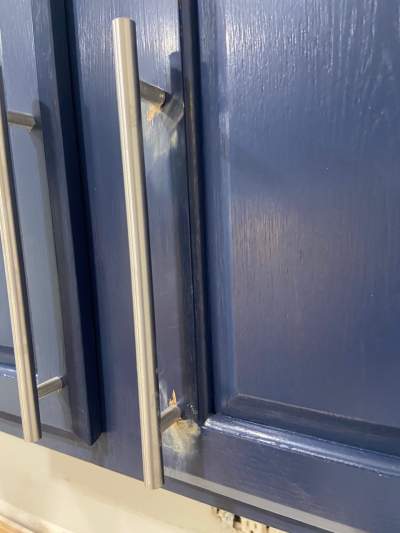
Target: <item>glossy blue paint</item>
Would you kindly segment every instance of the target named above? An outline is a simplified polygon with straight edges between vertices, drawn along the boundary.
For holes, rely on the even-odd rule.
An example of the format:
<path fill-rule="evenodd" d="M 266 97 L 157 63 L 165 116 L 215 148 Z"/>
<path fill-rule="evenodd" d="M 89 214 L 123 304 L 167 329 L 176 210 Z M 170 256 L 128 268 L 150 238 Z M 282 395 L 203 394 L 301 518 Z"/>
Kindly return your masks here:
<path fill-rule="evenodd" d="M 218 416 L 209 419 L 203 428 L 192 456 L 185 461 L 178 455 L 175 465 L 169 466 L 167 472 L 169 476 L 257 508 L 328 531 L 349 533 L 354 531 L 387 532 L 399 530 L 398 498 L 400 463 L 398 458 L 351 448 L 311 437 L 306 437 L 231 418 Z"/>
<path fill-rule="evenodd" d="M 84 173 L 88 220 L 93 247 L 92 252 L 93 284 L 96 290 L 96 304 L 98 347 L 101 358 L 102 398 L 104 409 L 104 432 L 92 448 L 83 447 L 69 440 L 47 436 L 47 445 L 129 475 L 141 476 L 141 454 L 130 286 L 127 232 L 126 228 L 111 35 L 111 20 L 118 16 L 129 16 L 137 21 L 139 40 L 139 63 L 142 79 L 164 89 L 172 96 L 161 113 L 154 113 L 147 103 L 143 103 L 144 140 L 146 148 L 146 164 L 150 202 L 149 206 L 153 272 L 153 282 L 155 289 L 155 311 L 158 318 L 157 336 L 160 358 L 159 372 L 164 404 L 174 388 L 178 396 L 185 398 L 188 412 L 192 409 L 190 380 L 186 379 L 185 369 L 189 364 L 186 348 L 190 345 L 192 294 L 190 287 L 190 273 L 186 183 L 184 159 L 183 113 L 180 95 L 178 14 L 173 5 L 157 1 L 143 3 L 130 1 L 118 2 L 105 1 L 100 4 L 73 2 L 66 4 L 70 39 L 70 52 L 74 89 L 75 107 L 79 132 L 80 163 Z M 169 364 L 172 359 L 179 361 L 175 366 Z M 145 22 L 149 19 L 154 20 L 151 27 Z"/>
<path fill-rule="evenodd" d="M 167 90 L 171 97 L 162 113 L 142 103 L 159 373 L 163 406 L 174 389 L 184 402 L 187 421 L 168 431 L 163 441 L 167 488 L 290 531 L 391 532 L 400 529 L 398 498 L 400 483 L 397 344 L 398 278 L 400 251 L 396 239 L 399 224 L 398 141 L 400 129 L 397 87 L 400 75 L 398 10 L 396 4 L 382 0 L 270 0 L 183 0 L 168 2 L 161 0 L 75 0 L 66 4 L 73 91 L 68 130 L 77 129 L 86 221 L 79 219 L 90 237 L 90 265 L 104 412 L 103 433 L 92 447 L 64 435 L 46 434 L 43 444 L 124 473 L 141 478 L 141 454 L 126 225 L 111 42 L 111 19 L 126 15 L 137 21 L 140 78 Z M 45 81 L 44 57 L 37 57 L 39 80 Z"/>
<path fill-rule="evenodd" d="M 397 5 L 385 2 L 199 1 L 204 199 L 207 273 L 216 416 L 207 420 L 197 441 L 184 457 L 171 446 L 168 461 L 169 475 L 330 531 L 392 531 L 400 528 L 396 494 L 399 489 L 398 389 L 397 384 L 399 330 L 396 326 L 399 249 L 396 239 L 399 225 L 398 171 L 399 103 L 396 92 L 400 74 Z"/>
<path fill-rule="evenodd" d="M 182 76 L 185 117 L 186 147 L 186 167 L 188 188 L 193 292 L 194 344 L 195 354 L 193 371 L 196 375 L 197 411 L 197 422 L 203 422 L 214 408 L 210 353 L 210 325 L 208 319 L 208 308 L 209 300 L 206 288 L 207 283 L 205 249 L 205 219 L 203 207 L 204 200 L 203 157 L 202 149 L 201 84 L 199 34 L 196 2 L 189 2 L 185 0 L 178 0 L 180 31 Z"/>
<path fill-rule="evenodd" d="M 192 299 L 186 176 L 185 148 L 183 140 L 180 65 L 176 55 L 179 50 L 178 13 L 165 3 L 104 2 L 102 10 L 78 2 L 68 10 L 71 40 L 71 57 L 74 68 L 75 98 L 80 128 L 81 159 L 87 185 L 87 197 L 94 250 L 93 254 L 94 272 L 97 293 L 98 329 L 104 388 L 105 432 L 91 449 L 57 438 L 47 437 L 47 445 L 130 475 L 141 476 L 141 458 L 133 335 L 130 295 L 129 271 L 123 190 L 112 61 L 110 23 L 114 16 L 128 15 L 136 20 L 139 36 L 139 64 L 142 79 L 166 89 L 174 97 L 161 115 L 150 116 L 148 105 L 143 106 L 150 221 L 155 306 L 156 311 L 158 356 L 163 398 L 174 388 L 178 396 L 186 399 L 186 415 L 196 416 L 197 412 L 194 394 L 191 337 Z M 250 506 L 183 482 L 168 479 L 168 488 L 250 516 L 254 514 L 278 525 L 287 524 L 299 531 L 312 530 L 293 521 L 288 522 L 264 511 L 259 515 Z M 166 45 L 166 34 L 173 52 L 174 69 L 170 70 L 170 50 Z M 154 21 L 151 26 L 143 25 L 144 16 Z M 143 37 L 150 28 L 154 29 L 155 35 Z M 191 378 L 187 376 L 191 366 Z"/>
<path fill-rule="evenodd" d="M 163 88 L 171 95 L 161 113 L 154 113 L 148 103 L 143 104 L 147 175 L 151 201 L 149 206 L 152 241 L 153 281 L 156 295 L 157 337 L 160 359 L 159 372 L 164 406 L 173 390 L 186 401 L 185 410 L 191 415 L 195 410 L 195 402 L 191 401 L 194 376 L 190 369 L 190 352 L 193 304 L 192 300 L 184 135 L 180 68 L 178 11 L 173 6 L 155 0 L 151 2 L 103 2 L 101 6 L 87 2 L 65 3 L 69 37 L 69 50 L 73 82 L 73 106 L 68 99 L 57 99 L 60 115 L 68 120 L 69 129 L 47 112 L 55 87 L 46 87 L 46 40 L 51 38 L 44 32 L 44 4 L 38 1 L 34 7 L 36 39 L 42 53 L 37 57 L 38 75 L 44 95 L 41 101 L 48 124 L 48 131 L 53 131 L 55 149 L 49 148 L 49 158 L 55 168 L 58 162 L 53 160 L 66 150 L 64 136 L 71 135 L 76 120 L 78 132 L 80 170 L 70 176 L 67 183 L 78 195 L 80 175 L 82 171 L 86 221 L 82 221 L 82 233 L 88 231 L 92 243 L 89 251 L 92 276 L 90 284 L 95 291 L 93 302 L 96 319 L 97 347 L 101 360 L 99 372 L 102 386 L 98 402 L 103 408 L 103 433 L 91 447 L 68 434 L 46 432 L 41 444 L 132 476 L 141 477 L 141 454 L 129 271 L 128 248 L 124 206 L 123 187 L 111 38 L 111 20 L 118 16 L 129 16 L 137 21 L 140 38 L 139 56 L 142 79 Z M 48 2 L 45 15 L 53 20 L 56 45 L 63 32 L 61 2 Z M 56 202 L 71 200 L 70 189 L 56 189 L 53 196 Z M 157 21 L 152 35 L 148 35 L 147 17 Z M 54 62 L 58 73 L 65 64 L 65 58 Z M 9 422 L 1 426 L 15 432 L 16 426 Z M 69 108 L 70 116 L 62 115 Z M 178 363 L 170 366 L 171 359 Z"/>
<path fill-rule="evenodd" d="M 400 414 L 391 408 L 400 400 L 397 378 L 400 362 L 397 356 L 400 334 L 396 318 L 399 312 L 398 283 L 399 249 L 396 236 L 400 221 L 397 175 L 400 161 L 397 146 L 400 104 L 395 89 L 400 78 L 397 5 L 380 2 L 259 2 L 231 2 L 201 2 L 205 160 L 207 224 L 209 228 L 208 253 L 213 312 L 212 323 L 219 410 L 238 394 L 386 426 L 399 427 Z"/>
<path fill-rule="evenodd" d="M 89 242 L 84 207 L 82 177 L 80 171 L 71 79 L 69 65 L 69 53 L 65 7 L 63 2 L 51 0 L 31 0 L 41 126 L 47 176 L 53 177 L 49 181 L 50 206 L 54 236 L 57 275 L 61 306 L 61 315 L 64 363 L 73 434 L 89 444 L 93 443 L 100 434 L 101 428 L 99 393 L 98 363 L 94 335 L 93 304 L 92 286 L 90 282 Z"/>
<path fill-rule="evenodd" d="M 67 46 L 67 41 L 61 30 L 65 22 L 62 4 L 31 1 L 3 2 L 0 7 L 2 54 L 8 110 L 30 113 L 36 117 L 38 125 L 32 132 L 10 125 L 11 144 L 26 277 L 38 383 L 55 376 L 65 376 L 66 386 L 62 392 L 44 398 L 40 403 L 41 420 L 45 431 L 60 433 L 91 443 L 99 434 L 100 413 L 96 388 L 97 377 L 90 311 L 85 308 L 85 302 L 89 297 L 86 287 L 89 278 L 82 265 L 87 253 L 87 245 L 83 244 L 85 229 L 80 222 L 79 189 L 81 185 L 79 173 L 75 166 L 77 151 L 73 144 L 74 129 L 67 123 L 68 114 L 65 103 L 70 103 Z M 2 297 L 0 304 L 1 332 L 0 342 L 8 351 L 7 365 L 0 368 L 0 409 L 5 417 L 19 420 L 19 409 L 7 299 L 2 265 L 0 272 Z M 57 5 L 59 11 L 52 13 L 50 7 Z M 18 421 L 14 429 L 19 432 Z"/>
<path fill-rule="evenodd" d="M 11 125 L 10 130 L 11 144 L 24 257 L 33 334 L 34 348 L 39 375 L 41 379 L 49 372 L 58 372 L 62 372 L 61 362 L 62 358 L 59 336 L 59 306 L 54 269 L 54 244 L 51 237 L 52 233 L 49 216 L 49 200 L 46 175 L 42 172 L 45 165 L 41 130 L 30 133 L 22 129 Z M 8 109 L 39 115 L 31 10 L 29 2 L 13 2 L 13 10 L 5 1 L 0 5 L 1 17 L 2 61 L 7 105 Z M 1 372 L 1 410 L 15 416 L 19 416 L 19 407 L 16 385 L 12 368 L 6 368 L 7 372 Z M 58 427 L 67 427 L 71 423 L 67 419 L 62 405 L 56 405 L 46 416 L 43 412 L 43 421 L 49 420 Z M 2 315 L 7 316 L 8 325 L 8 301 L 6 297 L 1 303 Z M 9 328 L 8 346 L 13 347 Z"/>

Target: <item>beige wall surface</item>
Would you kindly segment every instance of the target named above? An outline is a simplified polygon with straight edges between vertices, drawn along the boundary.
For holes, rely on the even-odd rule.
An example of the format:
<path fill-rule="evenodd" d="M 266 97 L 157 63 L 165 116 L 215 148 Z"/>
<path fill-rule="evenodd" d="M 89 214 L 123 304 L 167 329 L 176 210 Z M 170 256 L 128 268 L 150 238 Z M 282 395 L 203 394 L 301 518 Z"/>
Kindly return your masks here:
<path fill-rule="evenodd" d="M 0 514 L 15 520 L 37 532 L 69 531 L 75 533 L 180 533 L 184 532 L 217 533 L 227 531 L 213 513 L 210 507 L 163 490 L 153 491 L 146 491 L 141 483 L 135 480 L 36 445 L 26 443 L 15 437 L 0 433 Z"/>

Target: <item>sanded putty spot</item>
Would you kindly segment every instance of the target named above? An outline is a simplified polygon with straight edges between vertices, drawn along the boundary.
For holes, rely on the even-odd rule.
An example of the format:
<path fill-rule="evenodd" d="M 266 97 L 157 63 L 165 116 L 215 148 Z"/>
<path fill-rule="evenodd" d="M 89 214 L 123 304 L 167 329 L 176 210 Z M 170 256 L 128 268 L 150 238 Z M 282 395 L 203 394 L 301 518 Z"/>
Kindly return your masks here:
<path fill-rule="evenodd" d="M 186 458 L 191 456 L 196 450 L 196 443 L 197 439 L 200 435 L 200 429 L 196 422 L 189 420 L 184 420 L 179 420 L 169 428 L 165 432 L 163 436 L 163 446 L 181 458 Z"/>
<path fill-rule="evenodd" d="M 197 423 L 189 419 L 180 419 L 163 433 L 162 438 L 164 455 L 164 459 L 167 465 L 177 467 L 178 469 L 184 466 L 187 460 L 193 456 L 197 450 L 197 441 L 200 434 L 200 428 Z M 174 389 L 168 401 L 168 405 L 176 405 L 177 401 Z M 161 386 L 161 395 L 165 397 L 165 386 Z"/>

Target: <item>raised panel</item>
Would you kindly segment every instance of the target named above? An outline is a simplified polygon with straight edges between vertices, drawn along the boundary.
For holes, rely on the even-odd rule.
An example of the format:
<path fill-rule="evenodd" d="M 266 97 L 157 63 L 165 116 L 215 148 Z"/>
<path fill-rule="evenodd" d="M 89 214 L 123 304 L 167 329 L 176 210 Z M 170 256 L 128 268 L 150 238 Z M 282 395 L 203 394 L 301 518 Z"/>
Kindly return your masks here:
<path fill-rule="evenodd" d="M 93 343 L 93 321 L 91 315 L 91 295 L 88 274 L 89 250 L 87 246 L 75 134 L 69 65 L 64 2 L 20 1 L 0 3 L 1 62 L 4 79 L 7 111 L 30 113 L 36 120 L 36 127 L 31 131 L 10 123 L 9 130 L 15 186 L 30 318 L 36 367 L 36 380 L 40 383 L 57 376 L 63 377 L 65 385 L 62 391 L 45 397 L 40 402 L 41 423 L 46 430 L 62 432 L 74 439 L 78 438 L 90 444 L 99 435 L 99 401 L 97 383 L 98 378 Z M 19 408 L 16 373 L 11 359 L 8 366 L 0 369 L 0 410 L 5 417 L 19 422 Z M 0 303 L 2 316 L 8 316 L 8 301 L 5 297 Z"/>
<path fill-rule="evenodd" d="M 207 357 L 200 357 L 199 383 L 204 383 L 204 361 L 212 361 L 214 411 L 196 434 L 183 424 L 165 437 L 170 447 L 165 455 L 168 476 L 241 502 L 254 517 L 260 510 L 289 518 L 283 529 L 297 532 L 303 528 L 291 520 L 304 522 L 305 531 L 392 531 L 400 526 L 396 494 L 400 484 L 398 394 L 395 382 L 399 364 L 396 348 L 398 344 L 397 312 L 399 204 L 398 169 L 399 107 L 396 89 L 399 79 L 399 28 L 398 5 L 386 1 L 243 0 L 180 0 L 185 86 L 189 95 L 184 107 L 192 116 L 187 125 L 187 140 L 202 147 L 202 158 L 190 180 L 199 182 L 200 211 L 192 226 L 203 218 L 207 314 L 209 330 Z M 201 77 L 201 92 L 191 85 Z M 195 63 L 195 76 L 186 55 Z M 199 42 L 193 39 L 199 26 Z"/>
<path fill-rule="evenodd" d="M 266 2 L 243 1 L 201 2 L 202 20 L 203 90 L 208 258 L 217 398 L 220 408 L 236 394 L 388 426 L 400 427 L 400 412 L 392 407 L 400 402 L 398 383 L 400 331 L 399 264 L 400 195 L 399 170 L 400 101 L 396 92 L 400 81 L 398 6 L 394 3 L 370 1 L 343 2 L 282 0 Z"/>

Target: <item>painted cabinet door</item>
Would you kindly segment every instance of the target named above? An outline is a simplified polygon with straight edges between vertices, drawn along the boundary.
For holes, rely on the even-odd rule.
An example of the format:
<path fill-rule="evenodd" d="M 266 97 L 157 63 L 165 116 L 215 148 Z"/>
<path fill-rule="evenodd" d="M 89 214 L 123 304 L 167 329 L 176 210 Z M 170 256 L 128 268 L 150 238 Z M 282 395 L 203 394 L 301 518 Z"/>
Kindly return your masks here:
<path fill-rule="evenodd" d="M 143 102 L 142 109 L 161 408 L 165 407 L 174 391 L 184 408 L 184 419 L 164 433 L 163 447 L 166 487 L 294 531 L 393 531 L 399 529 L 398 492 L 400 487 L 398 385 L 400 330 L 397 326 L 400 249 L 397 238 L 400 221 L 399 151 L 400 107 L 397 91 L 400 76 L 399 51 L 399 13 L 395 3 L 376 0 L 332 2 L 325 0 L 234 0 L 164 1 L 104 0 L 97 2 L 75 0 L 67 5 L 75 97 L 80 128 L 80 148 L 84 164 L 94 252 L 93 256 L 107 424 L 116 429 L 123 456 L 128 450 L 125 437 L 130 434 L 135 463 L 102 458 L 99 463 L 141 476 L 129 261 L 111 38 L 111 20 L 124 15 L 137 21 L 140 78 L 169 92 L 169 105 L 161 112 Z"/>
<path fill-rule="evenodd" d="M 8 125 L 21 240 L 30 319 L 38 384 L 56 376 L 64 377 L 65 387 L 61 392 L 52 394 L 40 400 L 42 431 L 60 433 L 89 444 L 98 438 L 100 428 L 100 414 L 93 340 L 93 321 L 86 307 L 90 297 L 85 285 L 89 287 L 84 220 L 79 213 L 79 198 L 80 178 L 73 163 L 77 161 L 72 131 L 67 124 L 68 108 L 71 104 L 68 65 L 64 65 L 62 72 L 57 69 L 57 61 L 61 61 L 63 54 L 67 57 L 67 42 L 60 29 L 65 22 L 58 17 L 59 13 L 45 1 L 9 0 L 0 3 L 1 66 L 3 75 L 7 112 L 26 113 L 35 117 L 37 125 L 32 131 L 12 123 Z M 1 424 L 12 424 L 12 432 L 20 433 L 20 407 L 17 389 L 17 379 L 3 256 L 1 252 L 0 263 L 0 412 L 4 415 Z M 71 201 L 76 211 L 71 211 Z M 84 320 L 84 330 L 80 328 Z"/>
<path fill-rule="evenodd" d="M 400 528 L 399 498 L 400 386 L 399 268 L 400 260 L 400 100 L 397 92 L 400 81 L 400 24 L 398 3 L 383 0 L 349 1 L 309 0 L 198 0 L 198 61 L 201 107 L 202 177 L 205 274 L 208 305 L 208 358 L 213 416 L 206 418 L 197 441 L 197 449 L 183 459 L 172 436 L 170 475 L 315 527 L 335 531 L 394 531 Z"/>
<path fill-rule="evenodd" d="M 126 16 L 138 21 L 139 57 L 142 80 L 165 89 L 171 97 L 165 112 L 159 113 L 144 100 L 143 107 L 147 173 L 152 221 L 151 236 L 159 350 L 164 362 L 159 371 L 166 404 L 174 389 L 180 397 L 189 398 L 195 394 L 189 379 L 187 352 L 193 327 L 189 227 L 183 110 L 178 8 L 176 2 L 115 0 L 65 2 L 56 0 L 30 2 L 22 0 L 19 5 L 30 33 L 25 42 L 28 66 L 19 59 L 34 79 L 31 100 L 40 107 L 41 121 L 54 117 L 53 102 L 62 116 L 49 126 L 49 137 L 39 146 L 60 173 L 72 190 L 69 198 L 65 190 L 49 197 L 50 209 L 53 199 L 70 201 L 73 234 L 82 256 L 76 264 L 89 270 L 89 276 L 80 278 L 77 294 L 82 307 L 80 316 L 67 310 L 67 318 L 81 317 L 83 332 L 95 330 L 94 346 L 89 344 L 82 360 L 76 355 L 70 361 L 69 371 L 77 378 L 85 377 L 87 384 L 78 388 L 77 393 L 86 391 L 88 408 L 101 410 L 100 434 L 97 439 L 85 442 L 66 431 L 45 431 L 41 443 L 46 446 L 137 478 L 142 477 L 142 463 L 127 233 L 111 32 L 112 18 Z M 7 346 L 11 339 L 6 304 L 2 302 L 2 342 Z M 0 408 L 7 415 L 1 420 L 0 428 L 14 433 L 19 431 L 19 425 Z M 21 13 L 4 8 L 4 28 L 11 15 L 16 29 L 21 27 Z M 20 36 L 10 27 L 7 40 L 20 50 Z M 14 159 L 27 157 L 26 150 L 13 145 Z M 37 301 L 40 319 L 46 320 L 42 299 Z M 53 69 L 49 77 L 49 50 L 54 50 Z M 58 274 L 58 283 L 68 281 L 67 271 Z M 64 237 L 55 235 L 54 247 L 64 243 Z M 32 227 L 23 229 L 23 238 L 29 238 Z M 62 314 L 69 299 L 67 295 L 60 304 Z M 52 170 L 42 178 L 52 184 Z M 26 85 L 16 80 L 15 84 L 22 93 Z M 18 62 L 9 60 L 8 69 L 17 68 Z M 174 490 L 187 490 L 179 483 L 175 483 Z M 53 225 L 58 213 L 57 207 L 52 213 Z M 18 408 L 14 378 L 14 405 Z M 83 317 L 84 313 L 92 314 L 92 321 Z M 89 380 L 98 376 L 98 385 Z M 0 393 L 0 401 L 8 395 Z M 57 80 L 55 88 L 49 81 Z M 3 350 L 1 357 L 5 358 L 7 350 Z"/>
<path fill-rule="evenodd" d="M 87 220 L 90 239 L 91 285 L 95 294 L 93 305 L 96 325 L 96 346 L 99 357 L 103 432 L 90 448 L 60 435 L 46 435 L 45 445 L 131 476 L 142 478 L 142 466 L 133 320 L 127 232 L 111 30 L 112 20 L 117 17 L 129 17 L 137 22 L 139 63 L 142 80 L 162 88 L 171 96 L 165 112 L 160 113 L 144 99 L 142 108 L 151 222 L 151 239 L 159 353 L 175 364 L 165 364 L 159 371 L 166 402 L 174 388 L 179 396 L 191 388 L 185 374 L 188 341 L 193 323 L 191 312 L 192 306 L 190 249 L 185 154 L 178 10 L 177 3 L 161 0 L 126 0 L 64 1 L 52 0 L 53 4 L 64 6 L 67 23 L 74 107 Z"/>
<path fill-rule="evenodd" d="M 398 391 L 399 297 L 399 162 L 400 106 L 397 91 L 400 75 L 399 6 L 385 0 L 197 0 L 75 0 L 32 4 L 38 87 L 46 87 L 46 54 L 37 53 L 38 37 L 49 35 L 40 28 L 41 6 L 58 7 L 59 32 L 68 27 L 68 58 L 59 64 L 71 66 L 71 114 L 75 121 L 66 131 L 77 131 L 80 172 L 69 174 L 68 183 L 79 175 L 88 233 L 90 281 L 78 287 L 90 286 L 96 295 L 90 305 L 94 313 L 104 433 L 89 447 L 62 434 L 46 433 L 43 444 L 135 477 L 142 475 L 129 259 L 111 34 L 111 20 L 122 15 L 136 20 L 140 78 L 167 91 L 169 101 L 161 112 L 142 101 L 143 128 L 161 408 L 175 395 L 183 406 L 184 418 L 162 436 L 167 488 L 292 531 L 391 532 L 400 529 L 398 498 L 400 486 Z M 0 344 L 9 344 L 7 314 L 4 310 Z M 40 96 L 42 118 L 49 117 Z"/>

